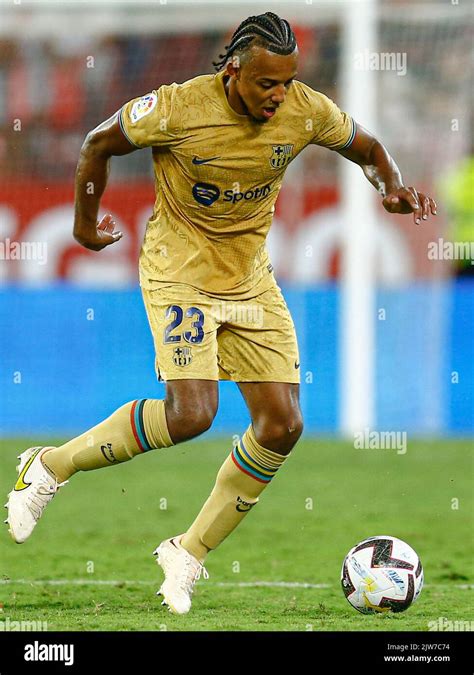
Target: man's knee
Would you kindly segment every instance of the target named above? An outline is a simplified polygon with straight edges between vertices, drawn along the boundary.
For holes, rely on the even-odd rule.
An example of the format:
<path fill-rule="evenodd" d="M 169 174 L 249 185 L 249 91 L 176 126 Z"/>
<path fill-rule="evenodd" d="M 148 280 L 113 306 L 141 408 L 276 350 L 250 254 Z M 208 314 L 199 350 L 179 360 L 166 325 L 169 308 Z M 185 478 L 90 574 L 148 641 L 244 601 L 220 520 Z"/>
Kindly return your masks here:
<path fill-rule="evenodd" d="M 207 431 L 211 426 L 217 412 L 217 398 L 212 392 L 208 394 L 203 390 L 198 394 L 182 395 L 178 395 L 172 390 L 168 390 L 165 403 L 166 416 L 170 435 L 174 443 L 178 443 L 193 438 Z"/>
<path fill-rule="evenodd" d="M 303 429 L 303 422 L 300 410 L 289 413 L 280 415 L 261 415 L 258 419 L 253 422 L 254 432 L 258 443 L 267 449 L 272 450 L 280 454 L 288 454 L 301 436 Z"/>

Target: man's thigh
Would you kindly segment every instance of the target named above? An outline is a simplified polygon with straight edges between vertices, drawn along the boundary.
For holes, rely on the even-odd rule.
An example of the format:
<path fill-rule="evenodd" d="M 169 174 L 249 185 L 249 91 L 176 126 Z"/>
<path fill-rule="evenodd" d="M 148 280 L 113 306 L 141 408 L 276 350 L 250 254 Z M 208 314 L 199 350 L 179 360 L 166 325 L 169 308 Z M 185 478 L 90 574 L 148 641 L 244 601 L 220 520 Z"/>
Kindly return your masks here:
<path fill-rule="evenodd" d="M 219 373 L 221 379 L 228 379 L 238 382 L 279 382 L 296 384 L 300 382 L 300 367 L 298 346 L 294 324 L 285 301 L 277 284 L 259 296 L 246 301 L 226 302 L 226 322 L 217 332 Z"/>
<path fill-rule="evenodd" d="M 219 380 L 217 360 L 217 332 L 218 324 L 214 310 L 215 300 L 184 284 L 175 284 L 150 291 L 142 288 L 143 299 L 154 341 L 156 358 L 155 365 L 158 378 L 165 381 L 178 380 Z"/>
<path fill-rule="evenodd" d="M 273 287 L 256 297 L 248 300 L 225 300 L 213 298 L 185 284 L 175 284 L 150 291 L 142 288 L 144 302 L 155 345 L 157 376 L 163 380 L 195 379 L 210 380 L 224 379 L 239 382 L 276 382 L 299 383 L 300 368 L 298 347 L 294 325 L 286 303 L 276 283 Z"/>

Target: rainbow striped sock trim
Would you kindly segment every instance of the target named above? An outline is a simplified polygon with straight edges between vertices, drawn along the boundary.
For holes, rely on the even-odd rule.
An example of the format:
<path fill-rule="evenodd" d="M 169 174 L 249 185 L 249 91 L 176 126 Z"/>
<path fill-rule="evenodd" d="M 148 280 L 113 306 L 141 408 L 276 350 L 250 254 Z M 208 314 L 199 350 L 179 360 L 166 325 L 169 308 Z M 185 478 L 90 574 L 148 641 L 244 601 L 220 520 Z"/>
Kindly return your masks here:
<path fill-rule="evenodd" d="M 143 420 L 143 410 L 146 399 L 138 400 L 133 402 L 130 414 L 130 419 L 133 435 L 141 452 L 146 452 L 153 449 L 149 443 L 146 436 Z"/>
<path fill-rule="evenodd" d="M 231 454 L 232 459 L 235 465 L 244 473 L 258 481 L 264 483 L 269 483 L 278 469 L 270 469 L 258 463 L 247 451 L 242 440 L 235 446 Z"/>

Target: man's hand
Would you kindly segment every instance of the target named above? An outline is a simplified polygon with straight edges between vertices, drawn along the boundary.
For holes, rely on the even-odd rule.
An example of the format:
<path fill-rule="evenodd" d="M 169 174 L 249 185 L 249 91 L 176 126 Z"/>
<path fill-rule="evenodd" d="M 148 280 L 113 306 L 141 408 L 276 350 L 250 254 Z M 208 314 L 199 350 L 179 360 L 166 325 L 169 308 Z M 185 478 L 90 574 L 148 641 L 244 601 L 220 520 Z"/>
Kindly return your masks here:
<path fill-rule="evenodd" d="M 340 155 L 359 165 L 367 178 L 380 194 L 386 195 L 383 200 L 383 206 L 389 213 L 414 214 L 414 222 L 418 224 L 427 219 L 430 214 L 436 215 L 437 207 L 433 199 L 419 192 L 414 187 L 404 187 L 400 171 L 385 147 L 368 131 L 356 122 L 356 133 L 353 141 L 349 147 L 338 151 Z"/>
<path fill-rule="evenodd" d="M 105 215 L 100 221 L 97 221 L 101 198 L 105 189 L 109 172 L 109 164 L 111 156 L 119 156 L 128 154 L 138 149 L 128 141 L 121 130 L 117 112 L 114 115 L 87 134 L 82 146 L 76 171 L 75 190 L 75 203 L 73 236 L 81 245 L 90 250 L 99 251 L 119 240 L 122 236 L 122 232 L 114 232 L 115 222 L 110 214 Z"/>
<path fill-rule="evenodd" d="M 414 223 L 420 224 L 422 219 L 426 220 L 430 214 L 437 215 L 437 205 L 433 199 L 419 192 L 414 187 L 401 187 L 387 195 L 383 200 L 383 205 L 386 210 L 391 213 L 398 213 L 403 214 L 414 213 Z"/>
<path fill-rule="evenodd" d="M 95 231 L 84 233 L 74 231 L 74 237 L 81 245 L 90 250 L 99 251 L 121 239 L 123 235 L 120 231 L 114 233 L 115 222 L 110 214 L 107 214 L 97 223 Z"/>

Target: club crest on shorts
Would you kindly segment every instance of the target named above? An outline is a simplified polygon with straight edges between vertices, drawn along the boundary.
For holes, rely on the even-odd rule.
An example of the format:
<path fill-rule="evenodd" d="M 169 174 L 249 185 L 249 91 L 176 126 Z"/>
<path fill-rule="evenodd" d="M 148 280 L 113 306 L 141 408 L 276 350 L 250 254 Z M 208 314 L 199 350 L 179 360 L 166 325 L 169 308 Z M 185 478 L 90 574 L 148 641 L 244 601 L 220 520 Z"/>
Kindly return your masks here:
<path fill-rule="evenodd" d="M 279 169 L 287 165 L 293 156 L 293 152 L 294 144 L 287 144 L 285 145 L 272 145 L 272 154 L 270 158 L 270 164 L 273 169 Z"/>
<path fill-rule="evenodd" d="M 176 366 L 184 367 L 190 364 L 192 360 L 192 355 L 190 347 L 176 347 L 173 351 L 173 361 Z"/>

